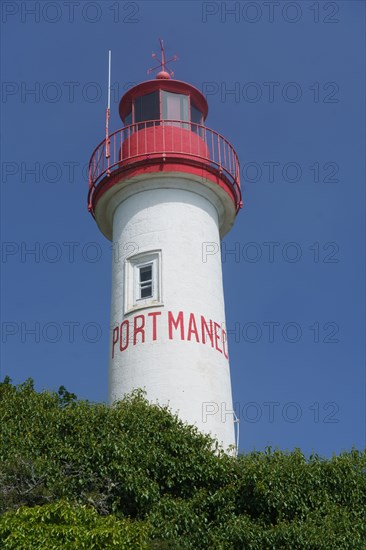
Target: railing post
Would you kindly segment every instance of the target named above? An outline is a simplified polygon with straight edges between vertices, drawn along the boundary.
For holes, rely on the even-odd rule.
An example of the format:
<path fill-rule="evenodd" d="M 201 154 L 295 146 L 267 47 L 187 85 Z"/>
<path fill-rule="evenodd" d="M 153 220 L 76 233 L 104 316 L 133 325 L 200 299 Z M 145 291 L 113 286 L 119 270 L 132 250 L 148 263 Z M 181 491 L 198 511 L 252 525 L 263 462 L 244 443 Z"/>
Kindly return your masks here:
<path fill-rule="evenodd" d="M 204 140 L 206 147 L 205 146 L 205 151 L 207 151 L 208 149 L 209 155 L 210 158 L 210 155 L 210 154 L 207 141 L 207 129 L 208 128 L 204 127 Z M 207 160 L 209 160 L 209 158 L 208 158 Z"/>
<path fill-rule="evenodd" d="M 217 135 L 218 151 L 218 157 L 220 170 L 222 170 L 221 159 L 221 152 L 220 141 L 220 137 L 218 133 Z"/>

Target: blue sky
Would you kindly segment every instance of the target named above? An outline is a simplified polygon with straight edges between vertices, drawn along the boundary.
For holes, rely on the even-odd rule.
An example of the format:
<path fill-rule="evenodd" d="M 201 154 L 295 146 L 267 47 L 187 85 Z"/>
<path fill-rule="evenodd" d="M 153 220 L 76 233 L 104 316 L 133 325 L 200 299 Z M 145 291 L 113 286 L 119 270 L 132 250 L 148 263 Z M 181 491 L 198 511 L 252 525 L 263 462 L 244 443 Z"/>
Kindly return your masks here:
<path fill-rule="evenodd" d="M 147 79 L 146 70 L 154 64 L 150 53 L 158 50 L 158 38 L 163 37 L 168 55 L 178 53 L 179 61 L 173 65 L 176 78 L 189 82 L 206 93 L 209 105 L 207 124 L 233 142 L 241 163 L 244 206 L 223 246 L 223 270 L 234 401 L 241 421 L 240 450 L 262 449 L 267 445 L 287 449 L 297 448 L 326 455 L 365 445 L 365 334 L 364 315 L 365 163 L 365 75 L 364 68 L 365 4 L 361 2 L 171 2 L 9 2 L 2 3 L 2 216 L 2 332 L 1 377 L 8 375 L 17 383 L 33 376 L 38 388 L 56 389 L 62 384 L 82 398 L 104 402 L 107 397 L 108 332 L 111 284 L 111 249 L 86 210 L 87 181 L 84 169 L 95 146 L 103 139 L 108 48 L 113 51 L 111 129 L 119 129 L 118 101 L 129 86 Z"/>

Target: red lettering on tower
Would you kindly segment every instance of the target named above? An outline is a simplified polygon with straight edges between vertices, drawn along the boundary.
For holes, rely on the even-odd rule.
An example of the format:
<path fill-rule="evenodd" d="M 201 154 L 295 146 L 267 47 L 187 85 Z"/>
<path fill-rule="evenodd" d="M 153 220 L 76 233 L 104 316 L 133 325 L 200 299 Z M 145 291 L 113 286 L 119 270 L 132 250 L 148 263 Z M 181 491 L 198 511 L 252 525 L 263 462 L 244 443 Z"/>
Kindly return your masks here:
<path fill-rule="evenodd" d="M 118 341 L 119 337 L 119 327 L 115 327 L 113 331 L 112 342 L 112 358 L 114 358 L 114 349 L 115 345 Z"/>
<path fill-rule="evenodd" d="M 198 343 L 206 344 L 210 343 L 212 348 L 224 355 L 227 360 L 229 359 L 228 352 L 228 343 L 227 334 L 220 324 L 211 320 L 206 320 L 204 316 L 200 314 L 200 327 L 198 327 L 196 317 L 194 313 L 190 313 L 187 322 L 187 333 L 185 333 L 184 312 L 180 310 L 176 315 L 172 311 L 168 311 L 168 335 L 170 340 L 177 339 L 191 341 L 195 340 Z M 129 320 L 125 319 L 120 326 L 113 329 L 112 336 L 112 358 L 114 358 L 116 353 L 116 346 L 119 340 L 119 348 L 120 352 L 126 351 L 133 338 L 133 345 L 145 343 L 146 339 L 151 342 L 158 340 L 158 317 L 162 316 L 164 312 L 158 311 L 137 315 Z M 147 317 L 151 318 L 151 327 L 146 333 L 146 321 Z M 220 341 L 222 342 L 221 348 Z"/>
<path fill-rule="evenodd" d="M 218 323 L 214 322 L 214 328 L 215 342 L 215 346 L 216 350 L 222 353 L 222 350 L 218 347 L 218 343 L 219 339 L 218 329 L 220 329 L 220 325 Z"/>
<path fill-rule="evenodd" d="M 153 323 L 153 333 L 152 331 L 153 336 L 153 340 L 154 342 L 157 338 L 157 326 L 156 317 L 162 314 L 160 313 L 162 312 L 151 312 L 147 314 L 149 315 L 147 316 L 152 317 Z"/>
<path fill-rule="evenodd" d="M 122 322 L 120 326 L 120 350 L 121 352 L 128 348 L 129 340 L 129 322 L 130 321 L 126 320 Z M 125 336 L 125 344 L 123 344 L 123 329 L 124 325 L 126 327 Z"/>
<path fill-rule="evenodd" d="M 144 315 L 138 315 L 134 317 L 134 338 L 133 342 L 135 346 L 137 342 L 137 334 L 141 333 L 141 343 L 145 343 L 145 329 L 144 331 L 145 323 L 145 319 Z M 139 325 L 137 320 L 141 320 L 141 324 Z"/>
<path fill-rule="evenodd" d="M 201 316 L 201 327 L 202 339 L 202 343 L 206 343 L 207 342 L 206 335 L 208 336 L 210 341 L 211 341 L 211 346 L 214 347 L 213 333 L 212 320 L 209 321 L 209 327 L 205 320 L 204 316 Z"/>
<path fill-rule="evenodd" d="M 177 330 L 179 325 L 180 327 L 180 334 L 181 340 L 184 340 L 184 324 L 183 313 L 181 310 L 178 314 L 177 319 L 174 319 L 174 317 L 171 311 L 168 311 L 168 323 L 169 339 L 173 339 L 173 327 Z"/>
<path fill-rule="evenodd" d="M 190 314 L 188 329 L 187 338 L 188 341 L 192 340 L 191 339 L 191 335 L 194 334 L 197 343 L 198 342 L 199 343 L 200 342 L 198 332 L 196 323 L 195 318 L 193 313 Z"/>
<path fill-rule="evenodd" d="M 225 330 L 223 328 L 222 331 L 222 335 L 223 349 L 224 355 L 226 359 L 229 359 L 228 355 L 227 344 L 227 335 Z"/>

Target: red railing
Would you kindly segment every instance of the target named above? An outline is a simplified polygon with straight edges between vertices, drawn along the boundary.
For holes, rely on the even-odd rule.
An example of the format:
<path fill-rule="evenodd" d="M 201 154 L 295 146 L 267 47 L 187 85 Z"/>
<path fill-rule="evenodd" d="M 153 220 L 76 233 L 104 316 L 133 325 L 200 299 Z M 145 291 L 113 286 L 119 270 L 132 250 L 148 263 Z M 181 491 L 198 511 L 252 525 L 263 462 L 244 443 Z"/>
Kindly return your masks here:
<path fill-rule="evenodd" d="M 221 135 L 205 126 L 189 122 L 173 120 L 153 120 L 133 124 L 124 127 L 109 135 L 109 141 L 103 140 L 96 148 L 91 157 L 89 165 L 89 191 L 88 200 L 89 210 L 93 211 L 93 195 L 99 184 L 104 178 L 120 170 L 148 160 L 159 159 L 164 161 L 168 159 L 182 159 L 186 161 L 202 165 L 212 172 L 219 172 L 225 179 L 232 190 L 237 210 L 241 208 L 240 167 L 237 155 L 231 144 Z"/>

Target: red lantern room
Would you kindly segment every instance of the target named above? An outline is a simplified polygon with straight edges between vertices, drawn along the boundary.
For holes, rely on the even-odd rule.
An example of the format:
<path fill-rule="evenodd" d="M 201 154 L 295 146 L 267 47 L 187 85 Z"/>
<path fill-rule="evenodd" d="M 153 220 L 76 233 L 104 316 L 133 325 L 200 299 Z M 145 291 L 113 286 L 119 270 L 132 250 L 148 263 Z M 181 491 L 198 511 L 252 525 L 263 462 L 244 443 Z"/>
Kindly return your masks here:
<path fill-rule="evenodd" d="M 149 160 L 161 158 L 161 154 L 165 152 L 165 160 L 175 158 L 184 163 L 184 159 L 209 160 L 209 150 L 204 139 L 203 125 L 208 109 L 207 103 L 203 95 L 194 87 L 186 83 L 159 76 L 169 74 L 161 71 L 156 80 L 144 82 L 136 86 L 124 95 L 120 103 L 120 115 L 126 126 L 131 126 L 132 132 L 122 143 L 121 160 L 127 163 L 138 160 L 145 160 L 147 154 Z"/>
<path fill-rule="evenodd" d="M 162 58 L 161 69 L 155 79 L 143 82 L 128 90 L 121 99 L 119 106 L 119 113 L 124 125 L 121 129 L 107 136 L 94 151 L 89 164 L 89 184 L 88 207 L 93 216 L 99 200 L 112 186 L 134 176 L 156 172 L 173 172 L 188 173 L 220 186 L 230 197 L 234 204 L 236 212 L 241 208 L 240 171 L 237 154 L 229 142 L 222 136 L 204 124 L 209 110 L 206 98 L 198 89 L 191 85 L 171 78 L 172 72 L 167 72 L 163 46 L 161 41 Z"/>

